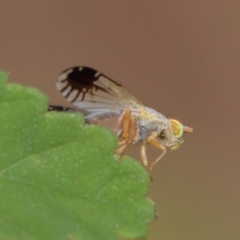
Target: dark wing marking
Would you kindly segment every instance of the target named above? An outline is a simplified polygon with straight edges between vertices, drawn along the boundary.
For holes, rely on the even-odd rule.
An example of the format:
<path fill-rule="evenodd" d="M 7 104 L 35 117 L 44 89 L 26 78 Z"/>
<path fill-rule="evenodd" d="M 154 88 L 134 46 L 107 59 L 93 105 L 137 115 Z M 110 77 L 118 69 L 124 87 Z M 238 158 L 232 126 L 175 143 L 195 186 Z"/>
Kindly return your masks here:
<path fill-rule="evenodd" d="M 63 107 L 65 106 L 53 105 L 49 105 L 48 107 L 48 111 L 52 111 L 63 112 L 72 112 L 70 113 L 76 112 L 80 112 L 85 116 L 89 115 L 91 113 L 83 109 L 81 109 L 77 110 L 73 108 Z"/>
<path fill-rule="evenodd" d="M 108 111 L 124 109 L 129 108 L 136 108 L 140 105 L 144 106 L 139 100 L 122 87 L 122 85 L 118 83 L 99 72 L 91 68 L 87 67 L 74 67 L 66 70 L 62 72 L 59 76 L 56 84 L 58 89 L 65 98 L 76 106 L 89 112 L 97 114 Z"/>
<path fill-rule="evenodd" d="M 48 111 L 52 111 L 65 112 L 75 112 L 78 110 L 75 110 L 75 109 L 62 106 L 56 105 L 49 105 L 48 110 Z"/>

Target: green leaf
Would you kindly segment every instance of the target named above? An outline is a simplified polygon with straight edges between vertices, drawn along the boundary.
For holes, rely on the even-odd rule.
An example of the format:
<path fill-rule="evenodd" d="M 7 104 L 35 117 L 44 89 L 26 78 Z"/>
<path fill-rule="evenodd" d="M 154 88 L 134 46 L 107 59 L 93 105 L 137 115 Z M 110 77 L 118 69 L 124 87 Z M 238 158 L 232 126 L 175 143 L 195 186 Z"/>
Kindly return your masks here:
<path fill-rule="evenodd" d="M 55 239 L 112 240 L 120 237 L 129 238 L 146 237 L 148 230 L 148 223 L 154 219 L 154 203 L 145 197 L 150 182 L 149 173 L 137 162 L 125 156 L 121 162 L 114 153 L 117 146 L 117 139 L 115 134 L 106 129 L 95 126 L 85 126 L 82 116 L 77 113 L 67 113 L 47 112 L 48 98 L 35 89 L 14 84 L 6 85 L 6 75 L 0 71 L 0 238 L 5 240 L 12 239 Z"/>

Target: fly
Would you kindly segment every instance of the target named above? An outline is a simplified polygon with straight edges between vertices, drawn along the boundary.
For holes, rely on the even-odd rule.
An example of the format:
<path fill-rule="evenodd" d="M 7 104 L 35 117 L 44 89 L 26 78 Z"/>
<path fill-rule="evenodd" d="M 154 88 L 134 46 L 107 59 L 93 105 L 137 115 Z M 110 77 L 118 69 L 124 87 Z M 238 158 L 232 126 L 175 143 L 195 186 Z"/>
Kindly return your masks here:
<path fill-rule="evenodd" d="M 190 133 L 194 130 L 191 127 L 185 126 L 177 120 L 169 118 L 151 108 L 146 106 L 118 83 L 92 68 L 79 66 L 67 69 L 59 75 L 56 85 L 59 92 L 70 102 L 77 107 L 80 111 L 84 113 L 86 123 L 91 124 L 95 124 L 105 126 L 113 130 L 119 138 L 117 153 L 120 157 L 124 154 L 129 145 L 134 144 L 140 144 L 140 152 L 143 165 L 148 167 L 148 160 L 145 147 L 149 144 L 163 151 L 149 166 L 150 174 L 155 166 L 167 151 L 167 147 L 173 150 L 178 148 L 183 141 L 183 137 L 184 133 Z M 49 111 L 78 111 L 74 109 L 57 106 L 49 106 Z"/>

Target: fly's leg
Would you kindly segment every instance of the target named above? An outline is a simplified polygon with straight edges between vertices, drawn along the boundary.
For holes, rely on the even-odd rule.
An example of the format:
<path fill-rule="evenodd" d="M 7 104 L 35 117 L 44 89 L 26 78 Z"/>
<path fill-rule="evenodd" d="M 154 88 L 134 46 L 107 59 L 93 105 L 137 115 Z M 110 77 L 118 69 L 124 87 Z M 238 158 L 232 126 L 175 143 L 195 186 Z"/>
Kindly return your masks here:
<path fill-rule="evenodd" d="M 123 141 L 121 141 L 121 144 L 117 151 L 117 154 L 121 157 L 123 156 L 126 150 L 129 146 L 130 145 L 133 143 L 136 135 L 137 129 L 137 125 L 136 118 L 135 116 L 131 116 L 128 132 L 128 137 L 123 139 Z"/>
<path fill-rule="evenodd" d="M 117 154 L 118 155 L 119 155 L 121 161 L 122 159 L 122 158 L 126 150 L 129 145 L 126 141 L 125 143 L 124 143 L 118 148 L 116 152 Z"/>
<path fill-rule="evenodd" d="M 115 133 L 118 133 L 118 130 L 121 130 L 120 139 L 118 145 L 119 148 L 125 145 L 126 139 L 128 138 L 128 134 L 129 128 L 131 117 L 131 113 L 130 109 L 126 109 L 121 115 L 118 120 L 117 124 L 114 130 Z M 122 127 L 122 131 L 121 129 Z"/>
<path fill-rule="evenodd" d="M 122 119 L 123 123 L 123 131 L 121 137 L 123 142 L 127 141 L 129 135 L 131 122 L 131 113 L 130 109 L 126 109 L 124 113 L 123 120 Z"/>
<path fill-rule="evenodd" d="M 128 137 L 128 143 L 131 144 L 133 143 L 137 133 L 137 121 L 135 116 L 131 116 L 130 123 L 130 125 Z"/>
<path fill-rule="evenodd" d="M 150 174 L 152 177 L 153 170 L 155 166 L 165 154 L 166 153 L 166 149 L 157 139 L 153 138 L 150 136 L 147 140 L 148 143 L 157 148 L 162 150 L 163 151 L 161 155 L 153 162 L 151 164 L 149 170 L 150 170 Z"/>
<path fill-rule="evenodd" d="M 146 143 L 145 143 L 141 145 L 140 153 L 141 155 L 142 163 L 146 168 L 148 165 L 148 161 L 146 153 Z"/>
<path fill-rule="evenodd" d="M 116 126 L 114 130 L 115 133 L 117 133 L 119 129 L 120 129 L 123 122 L 124 114 L 125 116 L 125 111 L 124 111 L 119 118 L 117 122 Z"/>
<path fill-rule="evenodd" d="M 136 117 L 131 115 L 131 113 L 129 109 L 128 109 L 123 117 L 123 131 L 119 145 L 120 145 L 117 151 L 117 154 L 121 156 L 119 157 L 122 157 L 126 150 L 128 146 L 132 144 L 135 138 L 137 130 L 137 124 Z"/>

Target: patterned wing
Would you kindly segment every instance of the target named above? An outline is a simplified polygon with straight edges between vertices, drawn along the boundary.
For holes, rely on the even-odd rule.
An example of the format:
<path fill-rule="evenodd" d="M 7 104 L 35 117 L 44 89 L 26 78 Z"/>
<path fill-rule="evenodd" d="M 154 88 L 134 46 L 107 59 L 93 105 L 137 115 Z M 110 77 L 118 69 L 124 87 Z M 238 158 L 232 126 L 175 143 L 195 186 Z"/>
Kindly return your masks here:
<path fill-rule="evenodd" d="M 129 108 L 137 109 L 139 105 L 143 106 L 143 104 L 126 90 L 120 84 L 116 82 L 99 72 L 91 68 L 87 67 L 74 67 L 66 70 L 61 73 L 58 78 L 56 84 L 58 89 L 65 98 L 79 108 L 87 111 L 93 114 L 97 114 L 102 113 L 108 111 L 115 110 L 113 111 Z"/>

